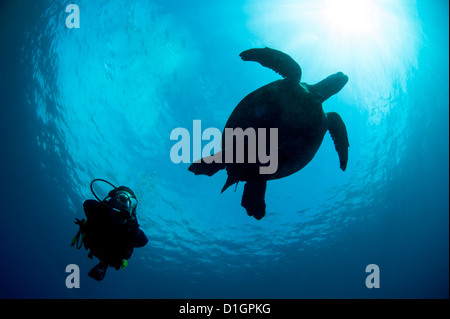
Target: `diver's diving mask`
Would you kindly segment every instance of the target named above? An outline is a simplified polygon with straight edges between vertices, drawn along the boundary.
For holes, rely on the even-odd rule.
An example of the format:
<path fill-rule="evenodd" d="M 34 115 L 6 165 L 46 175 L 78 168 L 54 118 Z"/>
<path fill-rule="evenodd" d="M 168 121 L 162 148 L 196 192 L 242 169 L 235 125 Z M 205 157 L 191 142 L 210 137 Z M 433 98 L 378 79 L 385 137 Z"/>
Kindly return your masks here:
<path fill-rule="evenodd" d="M 120 211 L 125 211 L 132 215 L 134 214 L 137 206 L 137 200 L 131 190 L 124 186 L 120 186 L 109 193 L 110 201 L 109 199 L 108 204 L 114 209 Z"/>
<path fill-rule="evenodd" d="M 101 203 L 114 210 L 118 212 L 122 212 L 128 215 L 124 217 L 126 218 L 136 215 L 136 209 L 138 202 L 136 197 L 131 189 L 125 186 L 116 187 L 111 183 L 103 179 L 93 179 L 90 185 L 91 191 L 95 198 Z M 100 200 L 96 194 L 93 189 L 93 184 L 98 181 L 100 181 L 108 184 L 114 188 L 108 194 L 103 200 Z"/>

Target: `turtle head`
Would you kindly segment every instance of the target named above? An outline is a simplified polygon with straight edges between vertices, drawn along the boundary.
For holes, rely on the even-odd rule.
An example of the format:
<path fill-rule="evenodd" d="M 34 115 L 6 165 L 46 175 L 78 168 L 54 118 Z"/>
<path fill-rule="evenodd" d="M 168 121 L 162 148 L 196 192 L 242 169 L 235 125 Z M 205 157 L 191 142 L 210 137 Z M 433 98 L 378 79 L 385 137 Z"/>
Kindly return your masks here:
<path fill-rule="evenodd" d="M 311 91 L 318 95 L 319 100 L 322 102 L 326 100 L 333 95 L 339 92 L 345 85 L 348 81 L 348 76 L 341 72 L 336 73 L 331 75 L 319 82 L 315 84 L 310 86 Z"/>

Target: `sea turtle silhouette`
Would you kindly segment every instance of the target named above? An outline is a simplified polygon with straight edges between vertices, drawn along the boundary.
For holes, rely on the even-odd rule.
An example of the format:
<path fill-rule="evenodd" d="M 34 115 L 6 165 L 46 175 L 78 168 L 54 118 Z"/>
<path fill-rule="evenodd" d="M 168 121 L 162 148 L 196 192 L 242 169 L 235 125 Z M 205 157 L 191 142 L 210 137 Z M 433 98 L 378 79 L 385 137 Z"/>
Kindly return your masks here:
<path fill-rule="evenodd" d="M 265 196 L 267 181 L 286 177 L 302 169 L 311 161 L 319 148 L 328 129 L 334 142 L 340 161 L 340 167 L 344 172 L 347 166 L 349 145 L 346 127 L 340 116 L 334 112 L 324 113 L 322 103 L 330 97 L 340 91 L 348 81 L 348 76 L 340 72 L 331 75 L 314 85 L 310 85 L 300 81 L 302 73 L 300 66 L 288 55 L 280 51 L 269 48 L 256 48 L 241 52 L 240 57 L 245 61 L 254 61 L 279 73 L 284 79 L 275 81 L 260 88 L 247 95 L 236 107 L 226 123 L 225 128 L 240 128 L 244 130 L 248 128 L 278 128 L 278 169 L 272 174 L 261 174 L 259 170 L 262 164 L 258 159 L 255 164 L 248 161 L 241 163 L 226 163 L 225 160 L 212 162 L 211 159 L 202 159 L 192 164 L 188 169 L 197 175 L 201 174 L 211 176 L 221 169 L 226 169 L 228 176 L 222 192 L 232 185 L 241 181 L 246 181 L 241 203 L 249 215 L 259 220 L 265 216 Z M 216 159 L 222 155 L 223 160 L 227 151 L 223 134 L 222 139 L 222 154 L 214 154 Z"/>

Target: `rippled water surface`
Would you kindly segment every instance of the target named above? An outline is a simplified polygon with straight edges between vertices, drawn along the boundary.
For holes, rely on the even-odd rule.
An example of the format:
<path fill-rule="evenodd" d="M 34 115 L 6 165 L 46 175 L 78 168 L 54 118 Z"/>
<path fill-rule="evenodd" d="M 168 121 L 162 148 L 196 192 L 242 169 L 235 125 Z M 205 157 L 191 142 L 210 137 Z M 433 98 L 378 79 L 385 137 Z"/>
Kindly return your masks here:
<path fill-rule="evenodd" d="M 1 296 L 12 298 L 427 298 L 448 298 L 448 238 L 449 179 L 448 3 L 437 1 L 280 1 L 181 2 L 177 1 L 76 1 L 80 9 L 80 28 L 66 28 L 65 1 L 5 1 L 0 4 L 1 66 L 1 193 L 2 202 L 1 245 L 4 261 L 0 267 Z M 325 112 L 338 112 L 346 124 L 350 142 L 348 168 L 342 173 L 335 148 L 328 132 L 314 160 L 303 170 L 283 179 L 268 182 L 266 197 L 267 213 L 261 222 L 249 217 L 240 205 L 243 183 L 220 194 L 226 176 L 223 171 L 211 177 L 196 176 L 187 170 L 189 163 L 173 164 L 169 155 L 175 141 L 169 140 L 172 129 L 182 126 L 192 132 L 194 120 L 201 120 L 202 130 L 212 126 L 221 129 L 238 102 L 250 92 L 280 77 L 275 72 L 239 58 L 240 51 L 267 46 L 289 53 L 302 66 L 302 81 L 312 84 L 340 70 L 350 77 L 344 89 L 323 104 Z M 72 220 L 83 217 L 82 202 L 92 196 L 88 185 L 94 177 L 131 187 L 139 198 L 138 219 L 150 242 L 145 248 L 136 249 L 125 270 L 109 270 L 104 282 L 96 283 L 86 275 L 95 262 L 87 258 L 87 252 L 68 247 L 77 230 Z M 65 288 L 65 266 L 74 263 L 81 267 L 81 289 Z M 381 289 L 367 289 L 365 267 L 377 263 L 381 272 Z"/>

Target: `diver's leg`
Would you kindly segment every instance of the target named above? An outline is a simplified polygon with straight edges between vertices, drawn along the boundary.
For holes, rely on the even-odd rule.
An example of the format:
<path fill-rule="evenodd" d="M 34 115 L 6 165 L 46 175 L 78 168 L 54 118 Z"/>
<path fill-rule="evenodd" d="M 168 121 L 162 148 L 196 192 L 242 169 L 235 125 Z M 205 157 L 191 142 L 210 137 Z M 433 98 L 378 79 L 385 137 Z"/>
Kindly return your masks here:
<path fill-rule="evenodd" d="M 265 199 L 265 194 L 267 182 L 266 180 L 259 179 L 255 180 L 250 180 L 245 184 L 241 204 L 247 211 L 247 214 L 259 220 L 265 216 L 265 206 L 266 208 Z"/>

